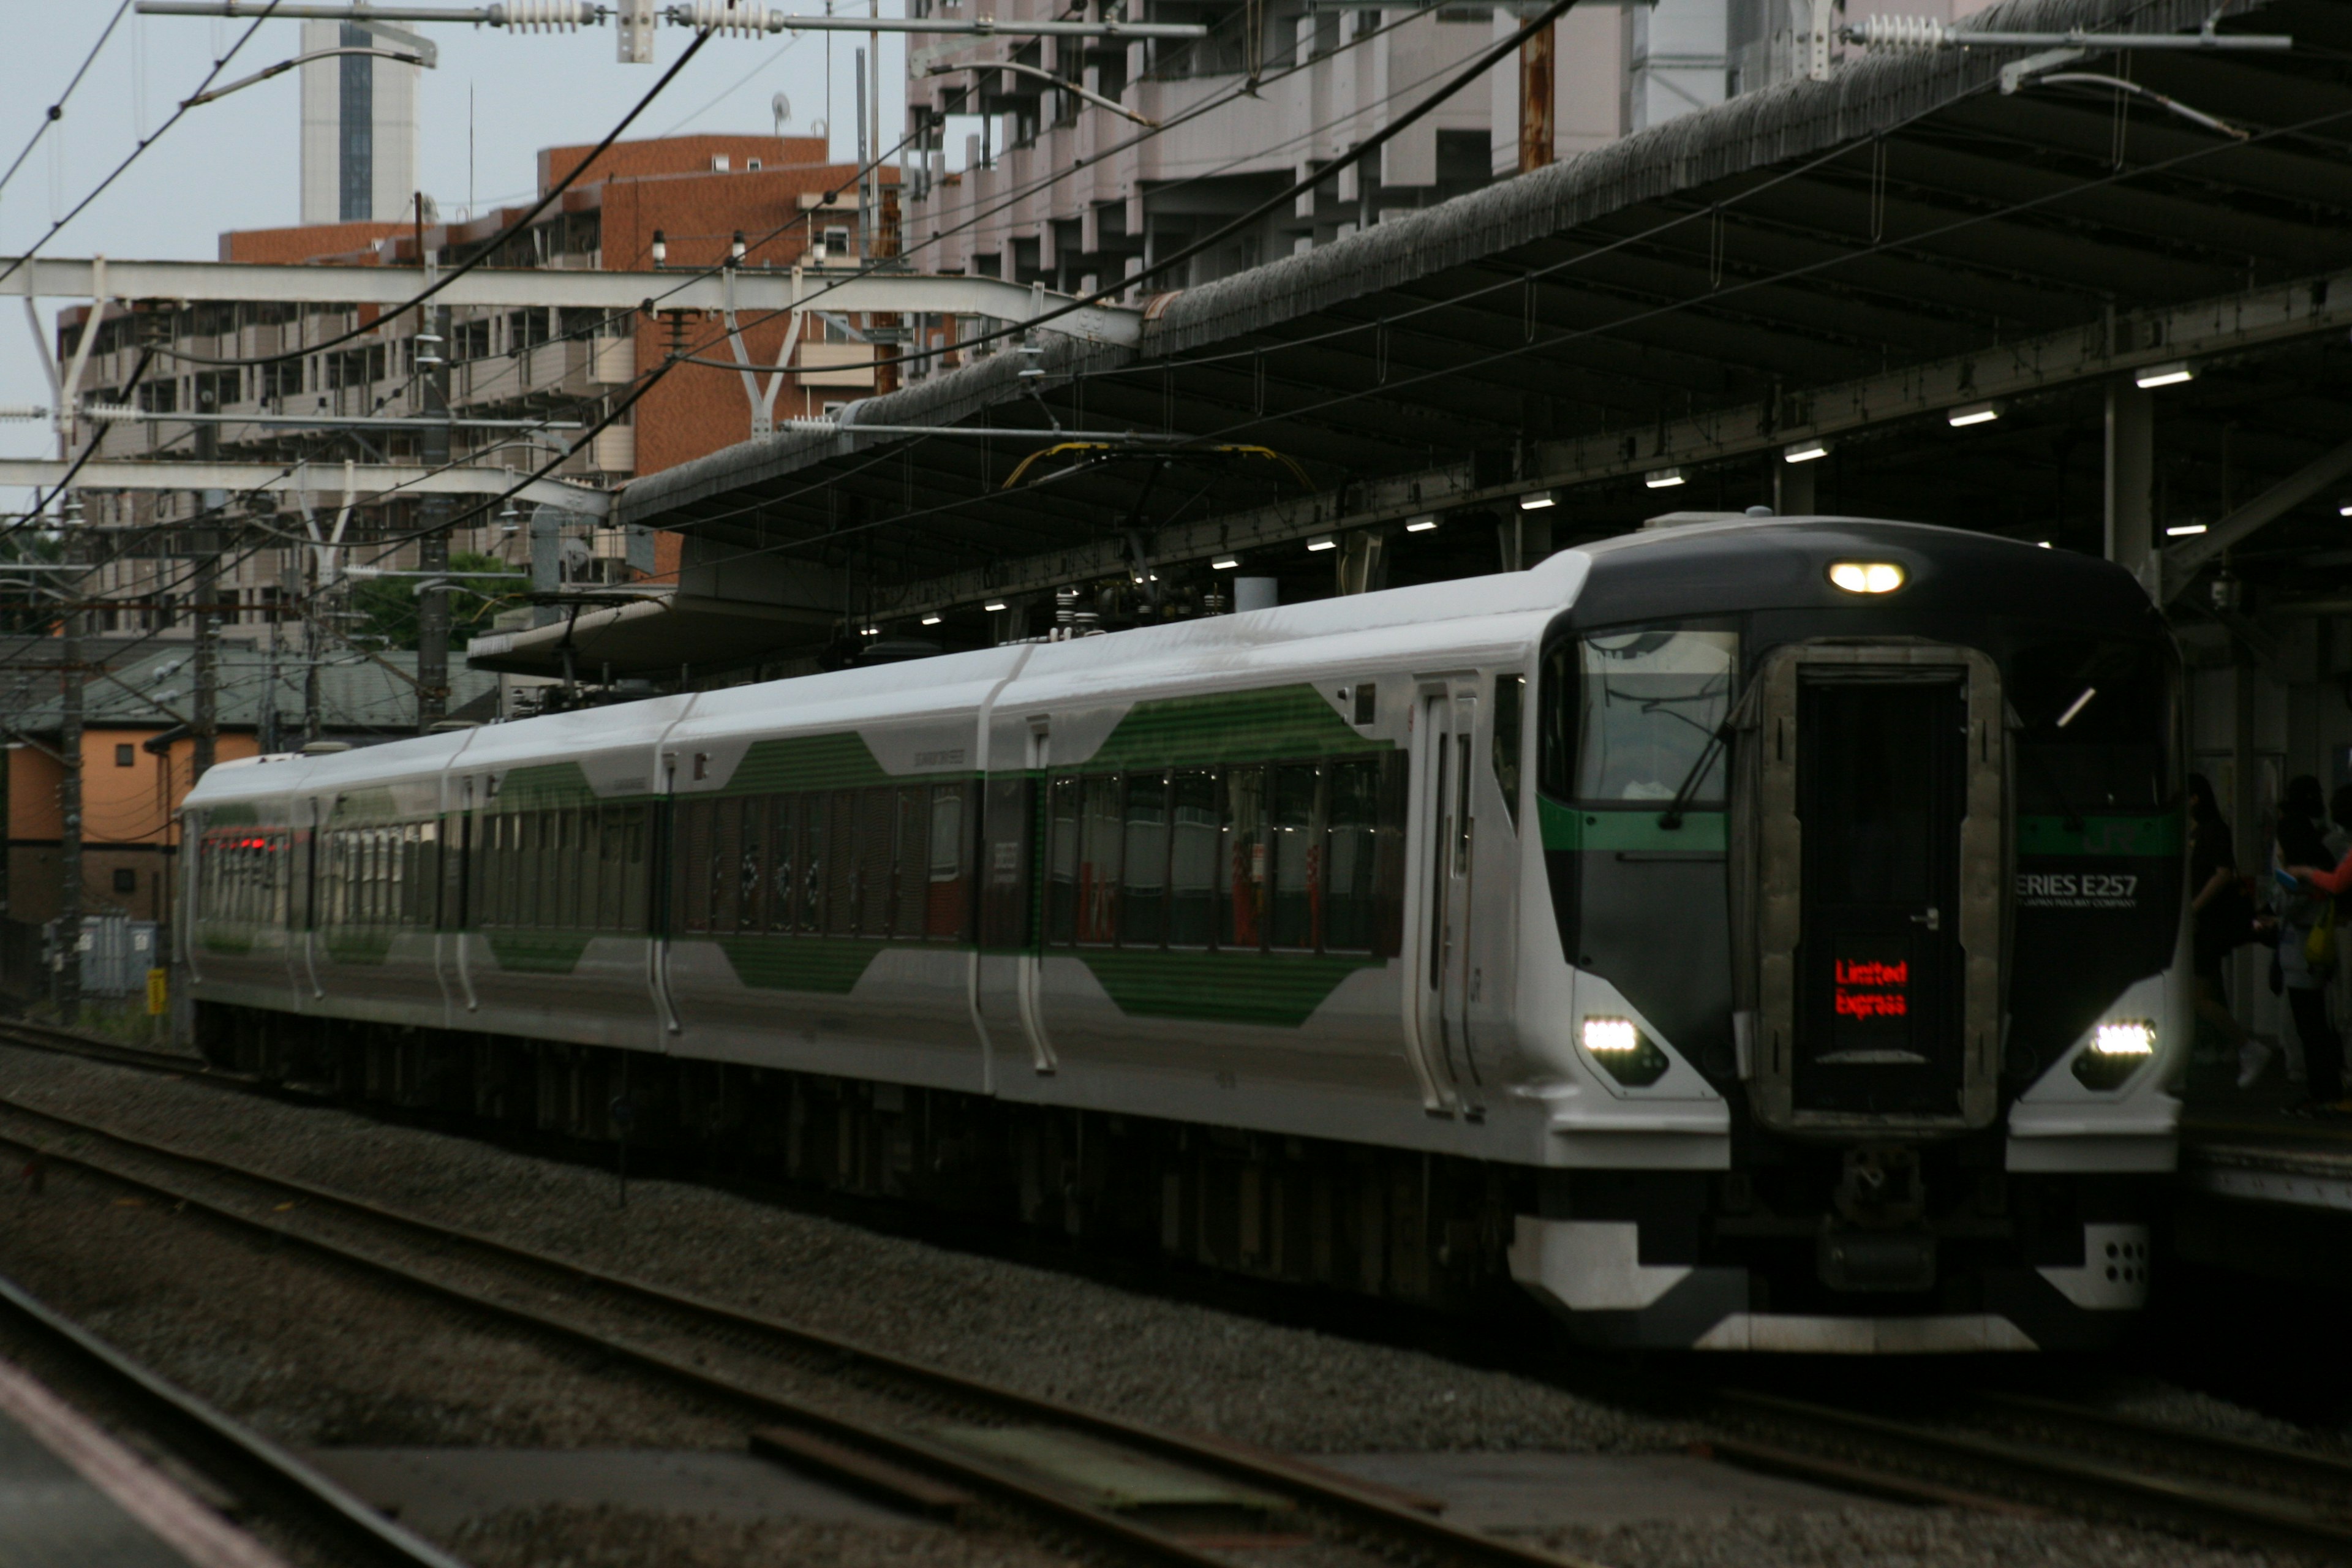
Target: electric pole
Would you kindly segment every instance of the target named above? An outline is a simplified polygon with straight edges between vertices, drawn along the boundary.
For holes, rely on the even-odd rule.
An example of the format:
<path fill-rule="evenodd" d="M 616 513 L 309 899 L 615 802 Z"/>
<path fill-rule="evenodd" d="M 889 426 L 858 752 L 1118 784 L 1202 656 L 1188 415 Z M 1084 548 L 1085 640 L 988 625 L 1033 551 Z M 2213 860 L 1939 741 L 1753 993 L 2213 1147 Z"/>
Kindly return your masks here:
<path fill-rule="evenodd" d="M 82 774 L 84 688 L 81 601 L 84 592 L 80 574 L 65 575 L 65 590 L 68 595 L 60 628 L 61 677 L 59 741 L 60 778 L 59 907 L 56 926 L 58 944 L 57 1000 L 60 1023 L 69 1027 L 78 1024 L 81 996 L 82 875 Z M 68 563 L 80 563 L 84 543 L 76 526 L 79 498 L 74 497 L 65 506 L 64 553 Z"/>
<path fill-rule="evenodd" d="M 450 600 L 446 576 L 438 582 L 430 576 L 421 582 L 416 602 L 418 626 L 416 671 L 417 730 L 422 734 L 446 716 L 448 694 L 448 647 L 450 626 Z M 444 355 L 441 362 L 427 368 L 420 378 L 425 414 L 446 421 L 425 427 L 420 437 L 420 459 L 429 471 L 447 465 L 451 455 L 448 369 Z M 446 574 L 449 563 L 448 522 L 452 509 L 450 497 L 429 493 L 421 500 L 419 568 L 429 574 Z M 451 331 L 451 311 L 445 306 L 434 308 L 432 331 L 446 344 Z"/>

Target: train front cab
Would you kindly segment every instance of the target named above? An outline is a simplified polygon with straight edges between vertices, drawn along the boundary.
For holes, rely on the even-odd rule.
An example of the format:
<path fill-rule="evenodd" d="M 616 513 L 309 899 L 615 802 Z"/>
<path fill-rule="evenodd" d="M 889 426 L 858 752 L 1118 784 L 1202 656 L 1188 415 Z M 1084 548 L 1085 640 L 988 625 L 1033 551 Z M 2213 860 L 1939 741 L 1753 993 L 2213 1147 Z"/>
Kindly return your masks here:
<path fill-rule="evenodd" d="M 1546 881 L 1571 979 L 1571 1040 L 1636 1131 L 1643 1096 L 1697 1072 L 1724 1100 L 1725 1135 L 1649 1163 L 1618 1138 L 1599 1160 L 1541 1175 L 1539 1212 L 1518 1220 L 1512 1272 L 1590 1342 L 1666 1348 L 1881 1352 L 2090 1348 L 2108 1342 L 2147 1298 L 2149 1178 L 2173 1163 L 2174 1072 L 2189 1027 L 2174 653 L 2137 587 L 2105 565 L 1957 534 L 1958 561 L 1921 531 L 1882 526 L 1772 540 L 1750 583 L 1761 609 L 1611 624 L 1605 590 L 1548 636 L 1538 694 Z M 1832 577 L 1843 556 L 1894 566 L 1901 591 L 1848 594 Z"/>

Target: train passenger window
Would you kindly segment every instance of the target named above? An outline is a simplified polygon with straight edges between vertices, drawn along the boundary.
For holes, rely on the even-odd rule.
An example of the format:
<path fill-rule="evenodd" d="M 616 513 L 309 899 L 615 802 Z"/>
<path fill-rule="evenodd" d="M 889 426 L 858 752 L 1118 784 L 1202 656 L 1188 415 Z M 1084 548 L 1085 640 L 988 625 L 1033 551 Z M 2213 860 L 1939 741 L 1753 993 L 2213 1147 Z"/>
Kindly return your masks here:
<path fill-rule="evenodd" d="M 1507 672 L 1496 677 L 1493 714 L 1493 769 L 1513 827 L 1517 829 L 1520 806 L 1520 760 L 1522 752 L 1525 676 Z"/>
<path fill-rule="evenodd" d="M 1078 915 L 1076 939 L 1081 945 L 1108 945 L 1118 940 L 1118 897 L 1122 830 L 1120 778 L 1115 775 L 1093 775 L 1084 781 L 1084 811 L 1080 847 Z"/>
<path fill-rule="evenodd" d="M 829 797 L 830 819 L 828 832 L 831 863 L 826 883 L 826 931 L 832 936 L 856 936 L 859 920 L 857 864 L 860 848 L 857 816 L 858 791 L 835 791 Z"/>
<path fill-rule="evenodd" d="M 1166 941 L 1169 779 L 1163 773 L 1129 774 L 1122 861 L 1126 875 L 1119 902 L 1119 942 L 1127 947 L 1159 948 Z"/>
<path fill-rule="evenodd" d="M 796 914 L 798 826 L 797 796 L 781 795 L 769 799 L 769 886 L 766 910 L 769 931 L 787 933 L 794 929 Z"/>
<path fill-rule="evenodd" d="M 766 920 L 761 900 L 765 889 L 766 800 L 751 796 L 731 803 L 740 820 L 740 842 L 736 860 L 737 886 L 734 896 L 734 929 L 744 931 L 760 928 Z"/>
<path fill-rule="evenodd" d="M 891 931 L 891 889 L 895 851 L 896 791 L 883 786 L 859 792 L 859 847 L 858 932 L 866 937 L 887 937 Z"/>
<path fill-rule="evenodd" d="M 616 805 L 599 807 L 599 899 L 597 924 L 601 930 L 618 931 L 628 929 L 629 913 L 633 906 L 628 896 L 625 815 L 630 808 Z"/>
<path fill-rule="evenodd" d="M 829 801 L 824 795 L 803 795 L 800 802 L 801 840 L 801 892 L 797 906 L 798 931 L 814 935 L 824 929 L 824 899 L 828 875 Z"/>
<path fill-rule="evenodd" d="M 1323 947 L 1332 951 L 1369 952 L 1374 945 L 1377 902 L 1376 868 L 1379 845 L 1380 764 L 1376 762 L 1345 762 L 1332 764 L 1328 770 Z"/>
<path fill-rule="evenodd" d="M 1265 770 L 1259 767 L 1236 767 L 1225 772 L 1225 807 L 1221 823 L 1221 915 L 1218 936 L 1220 947 L 1255 949 L 1262 947 L 1267 867 L 1264 821 Z"/>
<path fill-rule="evenodd" d="M 625 871 L 621 928 L 642 932 L 650 929 L 650 889 L 646 845 L 648 808 L 638 803 L 622 807 L 623 851 Z"/>
<path fill-rule="evenodd" d="M 929 867 L 928 836 L 930 821 L 929 790 L 919 785 L 897 791 L 897 827 L 894 859 L 895 899 L 890 933 L 897 938 L 919 940 L 924 936 L 929 914 Z"/>
<path fill-rule="evenodd" d="M 1046 854 L 1047 895 L 1045 942 L 1064 946 L 1076 941 L 1079 898 L 1081 781 L 1071 776 L 1053 780 L 1049 798 Z"/>
<path fill-rule="evenodd" d="M 1221 858 L 1221 814 L 1218 775 L 1211 770 L 1181 770 L 1173 774 L 1170 786 L 1168 944 L 1176 948 L 1208 948 L 1216 935 Z"/>
<path fill-rule="evenodd" d="M 969 786 L 961 784 L 935 785 L 931 791 L 924 934 L 932 940 L 959 941 L 964 936 L 971 897 L 963 868 L 965 801 Z"/>
<path fill-rule="evenodd" d="M 1274 768 L 1274 788 L 1268 824 L 1272 861 L 1270 945 L 1277 949 L 1313 950 L 1319 945 L 1322 889 L 1319 879 L 1324 858 L 1317 831 L 1320 769 L 1311 764 L 1288 764 Z"/>
<path fill-rule="evenodd" d="M 1544 664 L 1543 781 L 1548 793 L 1592 805 L 1670 802 L 1691 775 L 1730 709 L 1738 667 L 1738 638 L 1733 631 L 1693 626 L 1614 628 L 1551 649 Z M 1692 786 L 1691 804 L 1718 807 L 1724 800 L 1725 749 L 1717 748 Z"/>

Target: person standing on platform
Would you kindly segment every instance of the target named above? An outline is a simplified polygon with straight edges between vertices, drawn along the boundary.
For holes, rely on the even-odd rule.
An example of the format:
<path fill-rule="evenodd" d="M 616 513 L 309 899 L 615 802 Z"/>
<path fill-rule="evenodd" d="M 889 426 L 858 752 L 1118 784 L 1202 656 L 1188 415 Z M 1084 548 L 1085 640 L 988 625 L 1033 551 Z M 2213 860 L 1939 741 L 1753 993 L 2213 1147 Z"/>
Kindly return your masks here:
<path fill-rule="evenodd" d="M 2231 833 L 2215 801 L 2211 784 L 2202 774 L 2190 774 L 2189 784 L 2193 935 L 2193 979 L 2197 1015 L 2236 1048 L 2239 1088 L 2251 1088 L 2273 1056 L 2272 1047 L 2253 1037 L 2230 1011 L 2223 984 L 2222 964 L 2229 952 L 2255 939 L 2253 905 L 2244 891 L 2235 862 Z"/>
<path fill-rule="evenodd" d="M 2334 858 L 2326 855 L 2320 820 L 2325 805 L 2317 778 L 2301 774 L 2290 782 L 2281 805 L 2273 863 L 2293 886 L 2280 900 L 2279 969 L 2305 1058 L 2306 1099 L 2291 1110 L 2333 1111 L 2343 1097 L 2341 1040 L 2327 1015 L 2326 989 L 2335 966 L 2333 895 L 2352 887 L 2352 857 L 2330 871 L 2317 868 Z M 2326 941 L 2315 940 L 2315 932 L 2325 931 Z"/>

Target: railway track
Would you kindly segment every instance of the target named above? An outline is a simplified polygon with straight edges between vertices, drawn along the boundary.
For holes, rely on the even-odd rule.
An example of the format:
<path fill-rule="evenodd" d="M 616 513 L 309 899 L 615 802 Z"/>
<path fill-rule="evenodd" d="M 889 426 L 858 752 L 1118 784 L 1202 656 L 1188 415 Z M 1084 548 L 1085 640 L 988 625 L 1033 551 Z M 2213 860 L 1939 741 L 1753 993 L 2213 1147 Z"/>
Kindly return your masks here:
<path fill-rule="evenodd" d="M 1992 1394 L 1926 1419 L 1720 1387 L 1696 1392 L 1691 1407 L 1710 1409 L 1723 1435 L 1703 1447 L 1719 1459 L 1910 1502 L 2108 1518 L 2335 1561 L 2352 1561 L 2352 1462 L 2047 1400 Z M 1413 1555 L 1483 1563 L 1559 1563 L 1561 1559 L 1448 1526 L 1413 1500 L 1277 1457 L 1150 1429 L 927 1367 L 831 1336 L 612 1276 L 340 1195 L 123 1136 L 0 1099 L 0 1139 L 12 1114 L 104 1139 L 116 1147 L 258 1189 L 241 1205 L 223 1196 L 211 1213 L 283 1235 L 255 1208 L 273 1190 L 423 1247 L 467 1249 L 502 1269 L 539 1270 L 538 1284 L 518 1281 L 513 1302 L 414 1274 L 347 1241 L 293 1237 L 457 1300 L 614 1352 L 724 1394 L 730 1380 L 657 1347 L 603 1337 L 604 1330 L 520 1305 L 550 1286 L 579 1310 L 678 1315 L 682 1334 L 757 1340 L 783 1360 L 826 1359 L 866 1385 L 898 1383 L 925 1412 L 915 1426 L 862 1417 L 810 1401 L 770 1405 L 782 1427 L 761 1440 L 785 1454 L 795 1431 L 813 1436 L 837 1458 L 867 1452 L 905 1471 L 948 1476 L 1001 1496 L 1016 1477 L 919 1430 L 924 1422 L 978 1415 L 1003 1425 L 1055 1428 L 1235 1483 L 1340 1524 L 1361 1541 L 1412 1542 Z M 263 1086 L 187 1058 L 97 1042 L 77 1034 L 15 1022 L 0 1024 L 0 1039 L 130 1067 L 191 1074 L 241 1087 Z M 1161 1540 L 1122 1542 L 1161 1562 L 1170 1544 L 1197 1551 L 1203 1533 L 1152 1530 Z M 1208 1540 L 1282 1541 L 1286 1531 L 1270 1527 L 1208 1535 Z M 1077 1519 L 1100 1537 L 1121 1538 L 1108 1521 Z M 1050 1513 L 1062 1502 L 1032 1497 L 1027 1503 Z M 140 1178 L 84 1161 L 117 1179 Z M 826 1468 L 820 1452 L 799 1462 Z M 1202 1505 L 1195 1522 L 1218 1512 Z"/>
<path fill-rule="evenodd" d="M 0 1340 L 78 1403 L 95 1407 L 168 1460 L 178 1482 L 210 1506 L 249 1525 L 267 1520 L 276 1533 L 310 1551 L 318 1560 L 354 1568 L 463 1568 L 463 1564 L 376 1512 L 307 1464 L 54 1311 L 10 1281 L 0 1279 Z"/>
<path fill-rule="evenodd" d="M 2041 1398 L 2007 1394 L 1980 1394 L 1929 1418 L 1904 1417 L 1769 1394 L 1732 1390 L 1715 1394 L 1716 1416 L 1735 1435 L 1707 1445 L 1724 1460 L 1906 1500 L 2013 1511 L 2062 1512 L 2122 1521 L 2329 1561 L 2352 1562 L 2352 1461 Z"/>
<path fill-rule="evenodd" d="M 568 1342 L 744 1410 L 757 1420 L 753 1448 L 912 1510 L 953 1519 L 984 1500 L 1058 1534 L 1076 1534 L 1124 1559 L 1186 1568 L 1232 1568 L 1231 1552 L 1278 1563 L 1283 1548 L 1304 1548 L 1317 1563 L 1410 1561 L 1481 1568 L 1560 1568 L 1576 1561 L 1445 1522 L 1430 1501 L 1223 1439 L 1164 1431 L 926 1364 L 834 1334 L 595 1268 L 349 1195 L 163 1144 L 0 1096 L 0 1143 L 336 1260 L 466 1309 Z"/>

